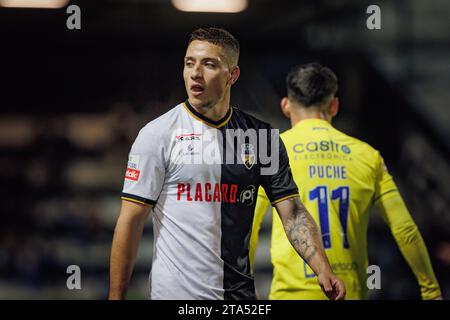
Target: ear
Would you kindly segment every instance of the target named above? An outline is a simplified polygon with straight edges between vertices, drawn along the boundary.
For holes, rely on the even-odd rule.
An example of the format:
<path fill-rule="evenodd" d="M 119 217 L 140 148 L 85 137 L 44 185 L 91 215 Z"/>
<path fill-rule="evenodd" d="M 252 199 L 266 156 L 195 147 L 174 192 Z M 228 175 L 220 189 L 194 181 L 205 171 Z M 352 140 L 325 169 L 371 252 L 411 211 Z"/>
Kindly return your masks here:
<path fill-rule="evenodd" d="M 281 108 L 282 112 L 283 113 L 285 117 L 290 118 L 290 106 L 289 101 L 287 97 L 283 97 L 280 103 Z"/>
<path fill-rule="evenodd" d="M 231 85 L 230 86 L 234 85 L 234 84 L 238 79 L 240 75 L 240 68 L 237 66 L 235 66 L 232 71 L 230 79 L 229 79 L 227 84 Z"/>
<path fill-rule="evenodd" d="M 339 99 L 336 97 L 334 97 L 331 102 L 330 105 L 330 115 L 331 117 L 335 117 L 337 114 L 339 110 Z"/>

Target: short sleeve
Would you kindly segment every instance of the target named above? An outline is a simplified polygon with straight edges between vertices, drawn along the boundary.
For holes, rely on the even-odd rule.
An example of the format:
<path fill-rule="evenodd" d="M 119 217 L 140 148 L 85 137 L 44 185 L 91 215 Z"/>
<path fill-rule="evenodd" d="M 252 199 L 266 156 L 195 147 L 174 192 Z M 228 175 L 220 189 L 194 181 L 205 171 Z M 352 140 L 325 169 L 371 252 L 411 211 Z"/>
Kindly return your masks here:
<path fill-rule="evenodd" d="M 261 176 L 261 185 L 264 189 L 267 196 L 272 205 L 288 198 L 298 196 L 298 189 L 296 184 L 294 181 L 289 163 L 289 160 L 285 146 L 278 133 L 274 135 L 272 135 L 271 139 L 278 139 L 278 169 L 274 174 Z"/>
<path fill-rule="evenodd" d="M 130 150 L 122 194 L 122 199 L 149 205 L 154 205 L 159 197 L 162 189 L 165 177 L 165 165 L 164 146 L 163 139 L 155 139 L 156 132 L 152 132 L 152 127 L 147 124 L 139 133 Z"/>

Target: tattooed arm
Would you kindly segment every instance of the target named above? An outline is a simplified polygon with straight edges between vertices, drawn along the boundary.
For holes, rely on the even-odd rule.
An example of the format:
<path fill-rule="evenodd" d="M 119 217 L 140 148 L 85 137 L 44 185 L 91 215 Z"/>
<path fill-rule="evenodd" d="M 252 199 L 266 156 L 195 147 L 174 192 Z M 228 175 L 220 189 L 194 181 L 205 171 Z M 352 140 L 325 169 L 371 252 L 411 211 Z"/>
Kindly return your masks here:
<path fill-rule="evenodd" d="M 343 282 L 334 275 L 327 258 L 320 238 L 318 228 L 314 220 L 301 202 L 299 197 L 293 197 L 275 204 L 278 213 L 282 221 L 287 237 L 297 252 L 308 264 L 318 277 L 318 281 L 324 292 L 328 298 L 335 300 L 343 299 L 345 296 L 345 288 Z"/>

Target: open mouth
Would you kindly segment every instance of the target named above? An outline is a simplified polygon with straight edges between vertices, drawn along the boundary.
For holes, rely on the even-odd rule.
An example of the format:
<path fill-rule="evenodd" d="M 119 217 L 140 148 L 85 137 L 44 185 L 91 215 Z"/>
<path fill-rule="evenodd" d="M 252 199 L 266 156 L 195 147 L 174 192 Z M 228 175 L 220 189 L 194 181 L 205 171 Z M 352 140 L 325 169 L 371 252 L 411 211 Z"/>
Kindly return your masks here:
<path fill-rule="evenodd" d="M 200 94 L 204 92 L 204 87 L 198 84 L 195 84 L 190 87 L 191 91 L 195 94 Z"/>

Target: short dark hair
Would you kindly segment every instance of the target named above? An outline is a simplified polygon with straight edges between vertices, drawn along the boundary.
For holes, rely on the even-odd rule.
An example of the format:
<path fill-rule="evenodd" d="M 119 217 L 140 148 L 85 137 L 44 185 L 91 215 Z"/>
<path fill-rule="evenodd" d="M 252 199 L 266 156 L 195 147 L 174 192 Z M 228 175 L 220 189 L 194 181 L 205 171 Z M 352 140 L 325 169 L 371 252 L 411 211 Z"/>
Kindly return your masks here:
<path fill-rule="evenodd" d="M 188 45 L 194 40 L 205 41 L 220 46 L 228 51 L 229 57 L 236 65 L 239 58 L 240 47 L 239 43 L 236 39 L 231 33 L 224 29 L 215 27 L 206 27 L 204 28 L 199 28 L 195 30 L 191 33 Z"/>
<path fill-rule="evenodd" d="M 329 99 L 335 95 L 338 89 L 338 81 L 334 72 L 329 68 L 321 65 L 315 62 L 294 67 L 289 73 L 286 79 L 287 84 L 288 98 L 291 99 L 305 107 L 317 106 L 320 107 Z"/>

